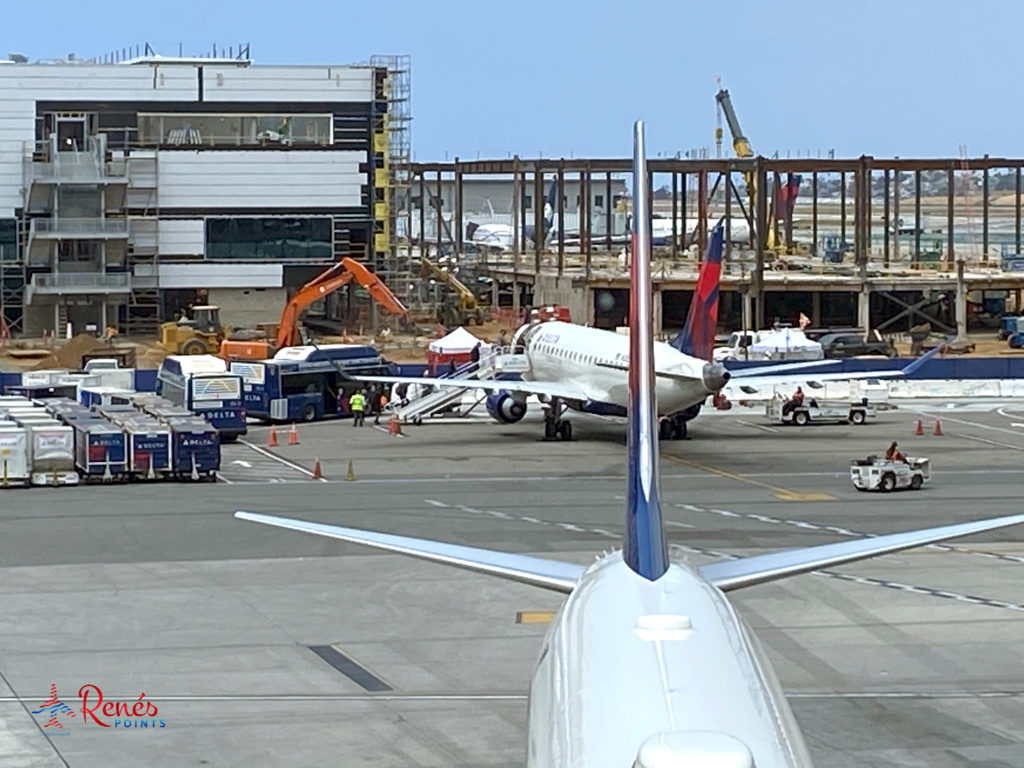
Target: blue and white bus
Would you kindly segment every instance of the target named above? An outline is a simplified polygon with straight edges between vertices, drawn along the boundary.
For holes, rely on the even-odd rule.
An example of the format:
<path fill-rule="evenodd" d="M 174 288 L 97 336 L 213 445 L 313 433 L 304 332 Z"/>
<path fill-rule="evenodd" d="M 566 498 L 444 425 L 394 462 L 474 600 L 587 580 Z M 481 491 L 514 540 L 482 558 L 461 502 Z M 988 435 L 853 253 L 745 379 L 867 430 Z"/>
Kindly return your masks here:
<path fill-rule="evenodd" d="M 220 434 L 221 440 L 233 440 L 247 432 L 242 376 L 227 371 L 227 364 L 220 358 L 209 355 L 179 355 L 166 357 L 158 370 L 156 392 L 173 403 L 205 418 Z"/>
<path fill-rule="evenodd" d="M 256 362 L 232 362 L 230 370 L 242 377 L 244 384 L 244 405 L 250 416 L 273 422 L 310 421 L 336 415 L 339 390 L 348 395 L 364 386 L 357 380 L 360 375 L 395 375 L 396 369 L 373 346 L 346 344 L 325 344 L 327 345 L 284 347 L 272 359 Z"/>

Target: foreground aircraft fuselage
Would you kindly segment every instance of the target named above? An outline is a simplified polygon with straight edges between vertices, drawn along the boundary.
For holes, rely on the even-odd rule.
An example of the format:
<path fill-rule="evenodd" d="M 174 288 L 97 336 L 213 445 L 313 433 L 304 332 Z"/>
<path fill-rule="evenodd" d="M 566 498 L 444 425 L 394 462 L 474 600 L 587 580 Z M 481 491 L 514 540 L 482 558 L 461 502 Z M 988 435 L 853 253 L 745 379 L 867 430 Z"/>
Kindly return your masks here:
<path fill-rule="evenodd" d="M 721 592 L 684 563 L 674 562 L 663 576 L 654 582 L 639 576 L 625 564 L 619 551 L 591 564 L 562 607 L 547 634 L 530 689 L 528 761 L 530 768 L 597 768 L 601 766 L 631 767 L 639 755 L 646 757 L 640 766 L 728 766 L 732 768 L 791 768 L 811 765 L 804 743 L 781 688 L 758 643 Z M 655 754 L 665 755 L 675 762 L 656 762 Z"/>

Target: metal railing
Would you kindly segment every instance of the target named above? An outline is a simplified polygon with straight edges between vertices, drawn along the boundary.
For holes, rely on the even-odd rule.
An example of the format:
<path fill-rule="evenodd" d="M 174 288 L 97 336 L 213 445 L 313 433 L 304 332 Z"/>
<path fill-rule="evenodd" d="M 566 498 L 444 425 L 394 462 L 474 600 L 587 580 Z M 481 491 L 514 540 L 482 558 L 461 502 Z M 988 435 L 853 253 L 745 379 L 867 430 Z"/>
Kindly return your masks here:
<path fill-rule="evenodd" d="M 35 290 L 41 292 L 57 292 L 70 289 L 75 289 L 86 292 L 97 291 L 128 290 L 131 284 L 131 276 L 126 273 L 118 274 L 84 273 L 52 273 L 50 274 L 33 274 L 31 280 L 31 287 Z"/>
<path fill-rule="evenodd" d="M 128 236 L 128 224 L 126 219 L 92 218 L 53 218 L 51 219 L 32 219 L 31 223 L 30 232 L 32 236 L 43 235 L 86 236 L 94 235 L 101 236 Z"/>
<path fill-rule="evenodd" d="M 30 152 L 26 143 L 25 156 L 25 173 L 27 181 L 98 181 L 103 179 L 124 177 L 124 172 L 106 163 L 106 135 L 89 136 L 82 144 L 60 145 L 55 134 L 51 134 L 48 139 L 35 141 Z M 35 160 L 39 157 L 45 158 L 41 160 Z"/>

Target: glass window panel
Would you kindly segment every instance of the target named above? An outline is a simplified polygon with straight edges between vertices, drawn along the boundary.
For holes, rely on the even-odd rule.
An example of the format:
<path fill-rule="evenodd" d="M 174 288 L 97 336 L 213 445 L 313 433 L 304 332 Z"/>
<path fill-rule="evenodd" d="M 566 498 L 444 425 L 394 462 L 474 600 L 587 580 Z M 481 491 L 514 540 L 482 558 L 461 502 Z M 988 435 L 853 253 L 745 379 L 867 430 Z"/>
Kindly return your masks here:
<path fill-rule="evenodd" d="M 327 261 L 332 259 L 331 219 L 326 217 L 294 218 L 270 217 L 264 218 L 241 217 L 228 219 L 209 218 L 206 223 L 207 259 L 255 260 L 272 261 L 294 259 L 314 259 Z"/>
<path fill-rule="evenodd" d="M 189 146 L 279 146 L 284 145 L 329 146 L 332 142 L 332 129 L 333 117 L 329 115 L 299 115 L 277 114 L 245 115 L 235 114 L 140 114 L 138 118 L 138 136 L 142 145 Z"/>

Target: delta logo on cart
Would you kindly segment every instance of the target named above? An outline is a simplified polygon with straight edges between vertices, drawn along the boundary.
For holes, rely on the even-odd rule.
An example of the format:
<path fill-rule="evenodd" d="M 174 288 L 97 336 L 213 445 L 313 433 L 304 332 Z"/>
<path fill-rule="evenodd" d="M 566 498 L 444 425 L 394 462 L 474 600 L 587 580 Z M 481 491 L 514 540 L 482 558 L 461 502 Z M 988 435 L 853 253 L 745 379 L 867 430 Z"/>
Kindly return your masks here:
<path fill-rule="evenodd" d="M 73 705 L 66 702 L 58 695 L 56 684 L 51 684 L 50 697 L 31 713 L 47 719 L 41 729 L 48 734 L 67 734 L 71 721 L 78 721 L 82 724 L 122 730 L 138 730 L 167 727 L 165 720 L 158 717 L 159 709 L 155 703 L 146 699 L 143 691 L 136 700 L 106 700 L 100 687 L 91 683 L 82 686 L 78 692 L 78 699 Z"/>

